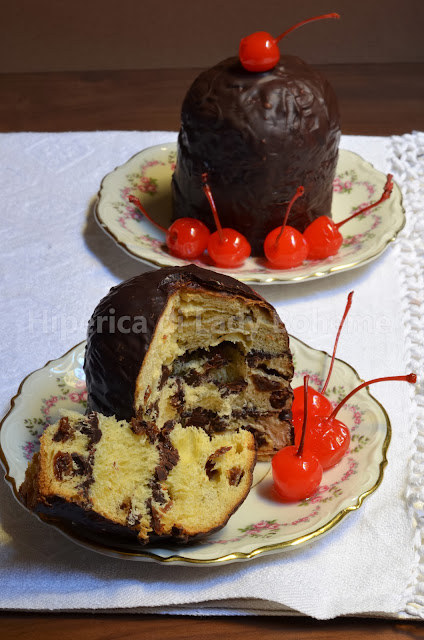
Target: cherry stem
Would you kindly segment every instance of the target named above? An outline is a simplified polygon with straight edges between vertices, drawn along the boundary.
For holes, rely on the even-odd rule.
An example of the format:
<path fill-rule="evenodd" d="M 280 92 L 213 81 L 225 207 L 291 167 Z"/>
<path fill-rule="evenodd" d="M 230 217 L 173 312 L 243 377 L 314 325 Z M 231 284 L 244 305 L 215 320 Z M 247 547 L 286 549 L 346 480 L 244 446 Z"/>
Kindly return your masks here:
<path fill-rule="evenodd" d="M 392 174 L 388 174 L 382 195 L 379 200 L 372 204 L 360 209 L 354 213 L 346 219 L 340 222 L 335 224 L 336 228 L 339 229 L 343 225 L 351 220 L 357 216 L 364 213 L 369 210 L 379 205 L 390 197 L 393 189 L 393 184 L 392 180 L 393 178 Z"/>
<path fill-rule="evenodd" d="M 324 395 L 329 383 L 332 372 L 339 339 L 342 329 L 343 325 L 351 307 L 353 295 L 353 291 L 348 294 L 348 297 L 344 313 L 339 326 L 334 345 L 330 366 L 327 376 L 326 380 L 320 392 Z"/>
<path fill-rule="evenodd" d="M 337 13 L 328 13 L 330 14 L 325 14 L 309 18 L 298 23 L 288 29 L 276 38 L 275 39 L 276 44 L 287 35 L 294 30 L 308 23 L 322 19 L 333 18 L 339 19 L 340 15 Z"/>
<path fill-rule="evenodd" d="M 140 211 L 155 227 L 159 229 L 165 233 L 167 233 L 168 230 L 164 227 L 155 221 L 147 212 L 137 197 L 132 195 L 128 195 L 128 200 L 137 207 Z"/>
<path fill-rule="evenodd" d="M 309 375 L 304 375 L 304 413 L 302 431 L 301 439 L 299 445 L 296 455 L 300 457 L 302 456 L 304 447 L 305 435 L 307 426 L 308 410 L 308 395 Z"/>
<path fill-rule="evenodd" d="M 215 203 L 210 187 L 208 183 L 208 174 L 203 172 L 202 177 L 202 187 L 205 194 L 209 202 L 217 229 L 221 245 L 224 241 L 224 238 L 221 224 L 220 223 Z"/>
<path fill-rule="evenodd" d="M 274 246 L 277 247 L 280 239 L 285 229 L 290 212 L 294 203 L 299 197 L 303 196 L 305 190 L 303 186 L 299 186 L 296 191 L 296 192 L 290 201 L 289 201 L 285 215 L 281 229 L 275 240 Z"/>
<path fill-rule="evenodd" d="M 363 388 L 369 385 L 373 384 L 377 382 L 388 381 L 403 381 L 408 382 L 412 384 L 416 383 L 417 377 L 415 373 L 410 373 L 410 374 L 401 376 L 385 377 L 374 379 L 363 383 L 357 387 L 346 396 L 333 411 L 328 420 L 329 421 L 333 420 L 338 412 L 342 407 L 352 396 Z"/>

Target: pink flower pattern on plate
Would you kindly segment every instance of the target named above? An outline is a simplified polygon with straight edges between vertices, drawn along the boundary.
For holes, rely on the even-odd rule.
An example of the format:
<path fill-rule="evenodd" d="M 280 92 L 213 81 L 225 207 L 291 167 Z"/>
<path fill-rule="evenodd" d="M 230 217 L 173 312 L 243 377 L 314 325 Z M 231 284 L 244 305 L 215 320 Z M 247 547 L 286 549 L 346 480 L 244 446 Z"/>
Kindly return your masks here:
<path fill-rule="evenodd" d="M 303 523 L 307 523 L 318 515 L 320 510 L 319 506 L 313 508 L 310 514 L 290 522 L 277 522 L 277 520 L 262 520 L 239 529 L 241 535 L 234 538 L 228 539 L 215 540 L 212 544 L 225 544 L 229 542 L 235 542 L 247 537 L 252 538 L 262 538 L 266 539 L 271 537 L 280 531 L 281 528 L 289 526 L 295 526 Z"/>
<path fill-rule="evenodd" d="M 164 148 L 148 156 L 150 160 L 146 161 L 146 155 L 142 152 L 138 160 L 130 164 L 132 173 L 122 173 L 114 188 L 119 192 L 119 197 L 110 203 L 116 214 L 110 214 L 111 228 L 119 226 L 122 235 L 113 231 L 114 238 L 118 237 L 121 244 L 136 256 L 160 266 L 171 264 L 185 264 L 182 260 L 171 258 L 162 237 L 158 242 L 155 232 L 150 232 L 149 225 L 144 221 L 135 207 L 129 204 L 127 199 L 129 193 L 143 197 L 147 206 L 150 199 L 166 196 L 167 208 L 169 204 L 169 181 L 175 169 L 176 151 L 168 149 L 163 155 Z M 333 272 L 333 267 L 352 268 L 358 262 L 368 260 L 368 253 L 377 239 L 379 243 L 379 250 L 370 257 L 372 258 L 384 250 L 380 238 L 385 238 L 391 221 L 395 222 L 394 211 L 388 213 L 389 223 L 372 212 L 364 215 L 365 225 L 360 224 L 353 228 L 362 232 L 349 236 L 344 236 L 344 241 L 338 254 L 323 260 L 305 261 L 303 265 L 293 270 L 293 277 L 289 269 L 282 273 L 269 268 L 265 260 L 259 257 L 250 257 L 245 265 L 237 270 L 240 276 L 260 280 L 264 277 L 275 276 L 275 280 L 289 280 L 295 277 L 308 279 L 317 275 L 316 270 L 322 271 L 326 274 Z M 333 180 L 333 191 L 336 196 L 334 209 L 346 211 L 344 202 L 354 203 L 356 210 L 359 205 L 374 200 L 379 187 L 373 181 L 373 171 L 365 168 L 352 157 L 350 167 L 344 171 L 341 166 L 347 166 L 345 160 L 339 164 L 339 172 Z M 210 267 L 204 260 L 198 260 L 199 265 Z"/>
<path fill-rule="evenodd" d="M 134 205 L 128 203 L 128 195 L 132 194 L 138 196 L 143 193 L 152 197 L 158 195 L 160 191 L 160 185 L 155 177 L 148 175 L 149 170 L 159 165 L 164 166 L 168 165 L 171 173 L 175 170 L 176 162 L 176 152 L 171 152 L 168 157 L 167 163 L 157 160 L 151 160 L 144 162 L 136 173 L 126 175 L 127 184 L 120 191 L 120 201 L 113 204 L 118 214 L 117 221 L 120 226 L 128 232 L 136 235 L 137 242 L 149 249 L 158 257 L 167 255 L 167 250 L 164 242 L 153 237 L 147 233 L 137 234 L 135 228 L 128 224 L 131 220 L 140 221 L 143 217 Z M 372 240 L 375 235 L 375 230 L 381 225 L 381 217 L 370 210 L 369 214 L 373 221 L 371 227 L 362 233 L 344 237 L 342 248 L 345 252 L 345 258 L 349 259 L 362 250 L 365 242 Z M 368 180 L 359 180 L 356 171 L 352 169 L 336 176 L 333 182 L 333 192 L 340 194 L 350 194 L 355 187 L 364 187 L 371 199 L 377 188 Z M 269 269 L 263 260 L 257 259 L 254 266 L 249 266 L 248 270 L 251 275 L 268 273 Z M 367 205 L 369 201 L 354 206 L 354 210 Z M 333 257 L 322 262 L 332 262 Z M 199 260 L 195 261 L 202 266 L 203 262 Z M 313 261 L 318 264 L 322 261 Z M 363 214 L 365 219 L 368 214 Z"/>
<path fill-rule="evenodd" d="M 26 460 L 31 460 L 34 452 L 38 451 L 39 443 L 39 439 L 45 429 L 59 419 L 59 406 L 61 406 L 79 411 L 87 406 L 87 392 L 83 381 L 77 380 L 73 390 L 68 386 L 62 382 L 61 378 L 57 378 L 58 393 L 42 400 L 40 411 L 43 417 L 35 418 L 25 418 L 24 425 L 28 430 L 33 439 L 27 440 L 22 447 L 23 453 Z"/>

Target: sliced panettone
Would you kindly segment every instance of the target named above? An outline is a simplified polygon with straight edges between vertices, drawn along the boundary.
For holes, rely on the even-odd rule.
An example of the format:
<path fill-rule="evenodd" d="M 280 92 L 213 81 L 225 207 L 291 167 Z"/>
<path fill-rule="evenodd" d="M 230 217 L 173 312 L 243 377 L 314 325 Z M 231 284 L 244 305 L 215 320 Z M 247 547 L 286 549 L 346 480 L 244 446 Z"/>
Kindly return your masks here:
<path fill-rule="evenodd" d="M 294 373 L 287 332 L 273 307 L 248 286 L 232 278 L 191 265 L 186 267 L 161 269 L 135 277 L 113 288 L 96 308 L 90 322 L 84 368 L 86 374 L 89 409 L 128 420 L 136 415 L 149 429 L 154 427 L 160 430 L 172 420 L 184 427 L 199 427 L 209 434 L 248 428 L 255 436 L 260 460 L 270 459 L 275 452 L 292 442 L 291 407 L 293 394 L 289 383 Z"/>
<path fill-rule="evenodd" d="M 247 495 L 251 486 L 256 456 L 254 436 L 247 430 L 235 430 L 209 435 L 202 429 L 194 426 L 184 427 L 171 420 L 158 429 L 135 417 L 129 423 L 95 413 L 85 416 L 69 411 L 59 422 L 47 428 L 40 440 L 40 450 L 29 465 L 25 479 L 20 489 L 20 496 L 25 505 L 48 522 L 66 522 L 84 525 L 80 530 L 83 534 L 109 536 L 109 541 L 137 540 L 143 545 L 158 536 L 184 542 L 222 528 Z"/>

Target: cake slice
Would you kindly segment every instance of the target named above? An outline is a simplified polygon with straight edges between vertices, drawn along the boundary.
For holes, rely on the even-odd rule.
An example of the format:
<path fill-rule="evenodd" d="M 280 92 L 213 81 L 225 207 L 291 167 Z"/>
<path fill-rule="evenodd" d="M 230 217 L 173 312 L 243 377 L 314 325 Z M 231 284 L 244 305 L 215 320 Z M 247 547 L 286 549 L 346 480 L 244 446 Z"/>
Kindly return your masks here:
<path fill-rule="evenodd" d="M 29 465 L 19 493 L 25 505 L 49 523 L 75 523 L 86 538 L 97 534 L 108 541 L 147 543 L 158 536 L 184 542 L 221 528 L 246 497 L 251 486 L 256 456 L 254 436 L 243 429 L 208 435 L 203 429 L 169 421 L 159 429 L 135 417 L 129 423 L 95 413 L 86 416 L 68 411 L 57 423 L 48 427 L 40 438 L 40 450 Z"/>
<path fill-rule="evenodd" d="M 86 375 L 89 410 L 127 420 L 135 417 L 145 425 L 146 430 L 156 429 L 161 430 L 171 421 L 180 424 L 181 428 L 194 427 L 202 429 L 209 435 L 246 429 L 253 433 L 257 442 L 259 460 L 269 460 L 276 451 L 293 442 L 291 416 L 293 367 L 287 332 L 274 308 L 248 286 L 234 279 L 193 265 L 161 269 L 132 278 L 113 288 L 96 308 L 90 322 L 84 367 Z"/>

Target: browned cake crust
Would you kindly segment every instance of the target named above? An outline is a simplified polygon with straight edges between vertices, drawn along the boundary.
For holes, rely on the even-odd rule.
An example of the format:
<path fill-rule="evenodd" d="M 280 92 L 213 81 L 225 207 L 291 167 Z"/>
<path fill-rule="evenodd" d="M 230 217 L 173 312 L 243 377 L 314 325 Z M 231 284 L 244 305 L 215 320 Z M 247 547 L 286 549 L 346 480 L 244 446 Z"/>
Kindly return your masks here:
<path fill-rule="evenodd" d="M 237 57 L 229 58 L 200 74 L 189 89 L 182 106 L 176 170 L 172 182 L 174 210 L 174 218 L 189 216 L 200 219 L 214 232 L 215 228 L 208 201 L 203 193 L 201 175 L 206 171 L 223 227 L 235 228 L 247 237 L 255 255 L 263 255 L 263 243 L 267 233 L 281 224 L 286 205 L 300 184 L 305 187 L 305 195 L 296 202 L 287 223 L 302 231 L 314 219 L 322 215 L 331 216 L 332 184 L 335 174 L 340 136 L 340 122 L 337 99 L 329 83 L 321 73 L 295 56 L 283 55 L 277 65 L 268 72 L 255 73 L 244 70 Z"/>
<path fill-rule="evenodd" d="M 287 332 L 273 307 L 248 286 L 234 279 L 193 265 L 184 267 L 159 269 L 133 278 L 113 288 L 96 308 L 90 322 L 84 368 L 86 375 L 89 410 L 127 420 L 137 415 L 147 423 L 161 427 L 168 419 L 178 420 L 185 426 L 200 426 L 209 434 L 229 429 L 248 428 L 256 435 L 259 459 L 267 459 L 283 446 L 292 443 L 291 407 L 293 367 Z M 118 329 L 119 319 L 123 319 L 124 332 Z"/>

